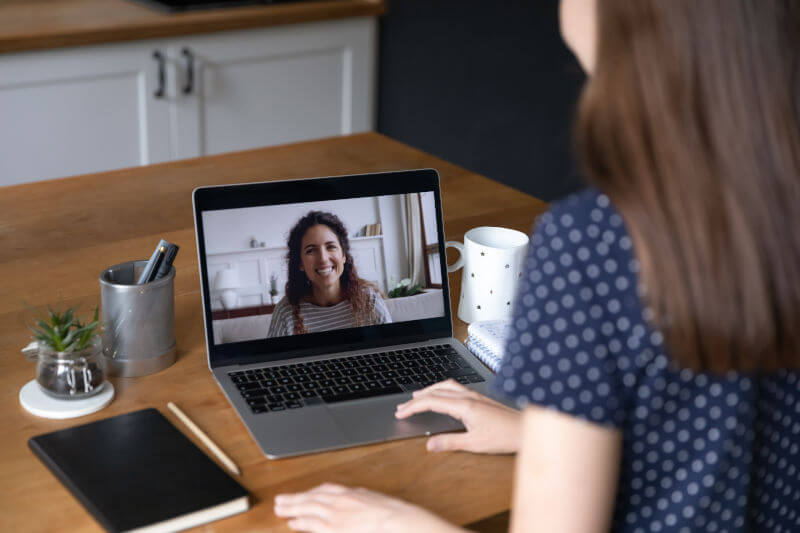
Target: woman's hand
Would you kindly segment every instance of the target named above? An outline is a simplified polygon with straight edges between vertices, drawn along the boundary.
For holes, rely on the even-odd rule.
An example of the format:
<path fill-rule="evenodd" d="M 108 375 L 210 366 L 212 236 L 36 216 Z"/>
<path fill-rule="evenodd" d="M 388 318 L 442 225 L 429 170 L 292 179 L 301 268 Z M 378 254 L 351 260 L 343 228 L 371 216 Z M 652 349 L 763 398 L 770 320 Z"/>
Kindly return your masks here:
<path fill-rule="evenodd" d="M 427 442 L 427 450 L 432 451 L 461 450 L 476 453 L 496 454 L 515 453 L 519 450 L 521 425 L 521 413 L 463 386 L 451 379 L 414 392 L 411 400 L 397 406 L 396 417 L 402 419 L 417 413 L 431 411 L 451 416 L 461 421 L 467 429 L 466 433 L 452 433 L 433 436 Z"/>
<path fill-rule="evenodd" d="M 334 484 L 324 484 L 303 493 L 276 495 L 274 509 L 277 516 L 290 519 L 288 525 L 291 529 L 316 533 L 359 532 L 403 533 L 411 531 L 437 532 L 448 533 L 462 530 L 450 524 L 433 514 L 417 506 L 362 488 L 349 488 Z"/>

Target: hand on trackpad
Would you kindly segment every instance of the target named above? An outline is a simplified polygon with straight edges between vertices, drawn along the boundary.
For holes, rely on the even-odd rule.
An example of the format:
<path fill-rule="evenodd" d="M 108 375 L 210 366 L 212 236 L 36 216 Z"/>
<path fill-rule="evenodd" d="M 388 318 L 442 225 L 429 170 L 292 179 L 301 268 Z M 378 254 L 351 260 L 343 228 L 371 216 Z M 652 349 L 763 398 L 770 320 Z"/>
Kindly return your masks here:
<path fill-rule="evenodd" d="M 461 450 L 470 452 L 495 454 L 516 453 L 519 449 L 521 413 L 515 410 L 465 387 L 453 380 L 448 380 L 414 392 L 412 399 L 397 406 L 395 416 L 400 420 L 414 421 L 419 417 L 436 413 L 447 415 L 462 423 L 467 432 L 433 436 L 428 440 L 427 447 L 429 451 Z"/>

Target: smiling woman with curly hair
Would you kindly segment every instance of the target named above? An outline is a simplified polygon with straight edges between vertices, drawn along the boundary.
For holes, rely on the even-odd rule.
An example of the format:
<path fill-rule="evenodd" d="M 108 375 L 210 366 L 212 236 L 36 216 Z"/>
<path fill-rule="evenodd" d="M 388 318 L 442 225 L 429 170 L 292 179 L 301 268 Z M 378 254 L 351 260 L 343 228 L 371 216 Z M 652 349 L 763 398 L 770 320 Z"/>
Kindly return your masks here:
<path fill-rule="evenodd" d="M 287 245 L 288 277 L 285 296 L 276 305 L 269 328 L 268 337 L 275 337 L 387 323 L 392 322 L 391 317 L 378 289 L 374 285 L 358 276 L 351 252 L 346 227 L 336 215 L 319 211 L 310 211 L 297 222 L 290 232 Z"/>

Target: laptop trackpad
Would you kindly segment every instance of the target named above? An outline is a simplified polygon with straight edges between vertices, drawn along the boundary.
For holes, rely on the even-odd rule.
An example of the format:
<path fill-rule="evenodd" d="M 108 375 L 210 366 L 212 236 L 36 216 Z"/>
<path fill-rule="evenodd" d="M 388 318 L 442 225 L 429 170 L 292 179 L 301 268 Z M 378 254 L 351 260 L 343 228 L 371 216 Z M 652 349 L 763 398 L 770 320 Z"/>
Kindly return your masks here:
<path fill-rule="evenodd" d="M 335 419 L 348 438 L 356 442 L 366 443 L 437 433 L 464 430 L 463 424 L 448 416 L 431 413 L 422 413 L 403 420 L 396 419 L 394 415 L 397 405 L 403 399 L 396 397 L 366 401 L 351 402 L 335 405 L 329 405 L 329 411 Z"/>

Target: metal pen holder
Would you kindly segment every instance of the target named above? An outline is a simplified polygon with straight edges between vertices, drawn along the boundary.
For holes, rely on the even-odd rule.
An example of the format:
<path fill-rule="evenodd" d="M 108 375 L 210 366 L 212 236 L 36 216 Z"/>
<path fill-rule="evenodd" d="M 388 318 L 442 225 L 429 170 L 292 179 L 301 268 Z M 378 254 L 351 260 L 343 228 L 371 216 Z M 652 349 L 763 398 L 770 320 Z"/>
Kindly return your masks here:
<path fill-rule="evenodd" d="M 100 276 L 103 327 L 103 355 L 107 361 L 110 374 L 125 377 L 143 376 L 157 372 L 173 364 L 176 359 L 176 347 L 174 331 L 174 286 L 175 270 L 173 266 L 167 276 L 139 286 L 135 283 L 148 261 L 143 260 L 123 263 L 105 269 Z"/>

